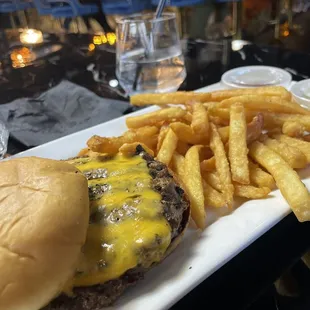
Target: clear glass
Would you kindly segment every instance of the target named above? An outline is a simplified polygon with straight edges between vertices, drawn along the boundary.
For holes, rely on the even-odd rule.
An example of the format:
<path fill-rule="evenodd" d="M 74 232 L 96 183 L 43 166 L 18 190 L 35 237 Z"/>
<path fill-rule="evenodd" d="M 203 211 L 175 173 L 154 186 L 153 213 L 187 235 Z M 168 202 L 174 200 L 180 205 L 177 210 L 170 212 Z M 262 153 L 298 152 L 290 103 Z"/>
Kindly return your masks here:
<path fill-rule="evenodd" d="M 186 72 L 179 35 L 176 22 L 175 14 L 171 13 L 164 13 L 161 18 L 155 19 L 154 14 L 138 14 L 126 17 L 118 20 L 117 29 L 117 59 L 116 74 L 120 84 L 129 95 L 146 92 L 155 93 L 172 92 L 177 90 L 184 80 L 186 76 Z"/>
<path fill-rule="evenodd" d="M 0 120 L 0 159 L 3 159 L 4 155 L 6 154 L 8 141 L 9 136 L 9 132 L 8 131 L 2 122 Z"/>

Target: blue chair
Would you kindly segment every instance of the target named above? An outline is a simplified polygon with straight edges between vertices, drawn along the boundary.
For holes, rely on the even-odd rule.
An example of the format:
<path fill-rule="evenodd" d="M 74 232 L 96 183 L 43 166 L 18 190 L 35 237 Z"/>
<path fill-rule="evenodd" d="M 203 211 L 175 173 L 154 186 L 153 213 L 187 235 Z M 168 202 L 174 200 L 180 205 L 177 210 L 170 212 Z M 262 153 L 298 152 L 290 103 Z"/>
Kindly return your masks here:
<path fill-rule="evenodd" d="M 150 0 L 102 0 L 102 9 L 105 14 L 112 14 L 127 15 L 142 11 L 148 9 L 152 9 L 152 4 Z"/>
<path fill-rule="evenodd" d="M 70 9 L 71 9 L 71 15 L 69 16 L 61 16 L 64 17 L 73 17 L 89 15 L 95 14 L 99 12 L 97 5 L 93 4 L 82 4 L 77 0 L 47 0 L 48 3 L 53 7 L 52 10 L 52 15 L 56 17 L 60 17 L 59 14 L 63 13 L 63 8 Z M 60 5 L 58 4 L 66 4 L 63 6 L 57 6 L 55 5 Z"/>
<path fill-rule="evenodd" d="M 201 4 L 205 3 L 205 0 L 167 0 L 166 5 L 167 6 L 177 6 L 175 7 L 189 6 L 194 5 Z M 156 6 L 159 2 L 159 0 L 152 0 L 152 4 Z"/>
<path fill-rule="evenodd" d="M 3 13 L 10 13 L 18 11 L 22 11 L 33 7 L 33 3 L 19 0 L 0 0 L 0 12 Z"/>
<path fill-rule="evenodd" d="M 33 0 L 35 8 L 36 8 L 40 16 L 41 15 L 52 15 L 57 18 L 64 17 L 72 17 L 73 15 L 72 8 L 66 5 L 67 6 L 59 6 L 59 7 L 55 13 L 54 11 L 55 7 L 54 7 L 46 1 L 42 0 Z"/>

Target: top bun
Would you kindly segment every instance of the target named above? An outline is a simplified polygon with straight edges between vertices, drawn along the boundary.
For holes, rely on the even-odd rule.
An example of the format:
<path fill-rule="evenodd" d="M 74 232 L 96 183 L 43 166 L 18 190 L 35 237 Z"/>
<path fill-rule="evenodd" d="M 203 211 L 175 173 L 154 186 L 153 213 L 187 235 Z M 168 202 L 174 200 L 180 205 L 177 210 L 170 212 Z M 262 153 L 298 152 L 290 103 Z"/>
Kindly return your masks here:
<path fill-rule="evenodd" d="M 14 159 L 0 163 L 0 310 L 33 310 L 40 309 L 60 293 L 68 279 L 73 276 L 82 246 L 85 242 L 89 217 L 89 204 L 87 180 L 73 165 L 63 162 L 33 157 Z"/>

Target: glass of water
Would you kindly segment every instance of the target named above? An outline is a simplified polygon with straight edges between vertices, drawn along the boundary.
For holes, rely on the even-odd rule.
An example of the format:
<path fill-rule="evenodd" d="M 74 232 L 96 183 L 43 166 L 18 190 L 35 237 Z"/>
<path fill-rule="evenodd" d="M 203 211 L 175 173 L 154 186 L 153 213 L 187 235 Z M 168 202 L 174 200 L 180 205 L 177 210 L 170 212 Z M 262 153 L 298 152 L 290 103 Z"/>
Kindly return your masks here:
<path fill-rule="evenodd" d="M 159 18 L 155 20 L 155 14 L 138 14 L 122 18 L 118 20 L 117 31 L 117 59 L 116 74 L 120 84 L 128 95 L 147 92 L 150 93 L 160 93 L 176 91 L 185 79 L 186 73 L 179 35 L 178 33 L 175 14 L 171 13 L 165 13 Z"/>

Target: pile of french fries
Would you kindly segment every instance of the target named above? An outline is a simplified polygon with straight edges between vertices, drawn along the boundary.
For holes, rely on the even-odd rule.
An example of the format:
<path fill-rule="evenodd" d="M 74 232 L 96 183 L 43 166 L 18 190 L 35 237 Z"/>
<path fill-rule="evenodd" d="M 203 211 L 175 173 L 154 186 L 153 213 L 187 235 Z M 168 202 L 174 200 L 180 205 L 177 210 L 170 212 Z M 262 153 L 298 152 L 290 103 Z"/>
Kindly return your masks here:
<path fill-rule="evenodd" d="M 121 152 L 127 154 L 134 153 L 137 145 L 141 144 L 145 150 L 170 167 L 183 186 L 191 202 L 191 215 L 198 228 L 205 228 L 207 212 L 209 208 L 233 208 L 235 196 L 250 199 L 265 198 L 277 186 L 300 222 L 310 220 L 310 195 L 294 169 L 305 168 L 310 161 L 310 111 L 303 108 L 293 101 L 290 92 L 281 87 L 264 87 L 258 88 L 217 91 L 208 93 L 180 92 L 165 94 L 142 94 L 131 97 L 131 104 L 138 106 L 156 105 L 160 108 L 153 112 L 127 118 L 126 122 L 128 129 L 121 137 L 105 137 L 93 136 L 88 142 L 88 149 L 83 150 L 80 155 L 86 152 L 114 153 Z"/>

